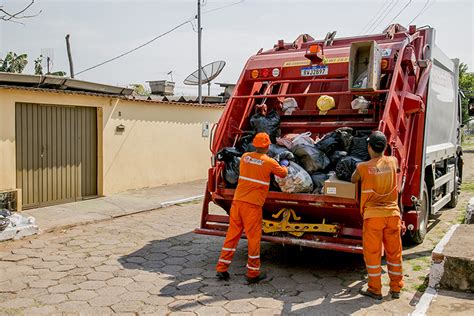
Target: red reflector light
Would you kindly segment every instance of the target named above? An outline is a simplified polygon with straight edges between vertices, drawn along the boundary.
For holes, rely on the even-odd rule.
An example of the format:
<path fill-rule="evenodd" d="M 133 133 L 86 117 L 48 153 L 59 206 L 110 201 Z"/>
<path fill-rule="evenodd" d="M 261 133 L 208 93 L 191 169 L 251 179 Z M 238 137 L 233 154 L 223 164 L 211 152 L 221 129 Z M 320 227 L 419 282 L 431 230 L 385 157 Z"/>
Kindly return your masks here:
<path fill-rule="evenodd" d="M 262 77 L 267 77 L 271 74 L 270 73 L 269 69 L 263 69 L 261 73 L 262 75 Z"/>

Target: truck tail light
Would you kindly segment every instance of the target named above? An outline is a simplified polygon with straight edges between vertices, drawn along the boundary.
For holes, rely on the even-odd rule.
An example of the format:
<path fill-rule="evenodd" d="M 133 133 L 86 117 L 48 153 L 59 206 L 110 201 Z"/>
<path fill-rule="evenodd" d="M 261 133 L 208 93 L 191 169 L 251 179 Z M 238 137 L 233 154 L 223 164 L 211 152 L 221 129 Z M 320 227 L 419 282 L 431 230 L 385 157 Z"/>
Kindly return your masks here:
<path fill-rule="evenodd" d="M 254 69 L 250 71 L 250 76 L 252 79 L 265 78 L 273 77 L 275 78 L 280 77 L 281 73 L 281 68 L 277 67 L 272 68 Z"/>

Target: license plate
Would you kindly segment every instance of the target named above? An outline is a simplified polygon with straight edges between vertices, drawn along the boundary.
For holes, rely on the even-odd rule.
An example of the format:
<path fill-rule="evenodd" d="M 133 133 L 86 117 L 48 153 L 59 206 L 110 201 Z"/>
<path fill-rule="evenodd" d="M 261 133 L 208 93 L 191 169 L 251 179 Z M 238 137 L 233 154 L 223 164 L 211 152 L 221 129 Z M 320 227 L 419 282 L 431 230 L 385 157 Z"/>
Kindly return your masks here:
<path fill-rule="evenodd" d="M 314 76 L 327 75 L 328 73 L 328 66 L 311 66 L 313 67 L 309 67 L 303 68 L 301 70 L 301 76 Z"/>

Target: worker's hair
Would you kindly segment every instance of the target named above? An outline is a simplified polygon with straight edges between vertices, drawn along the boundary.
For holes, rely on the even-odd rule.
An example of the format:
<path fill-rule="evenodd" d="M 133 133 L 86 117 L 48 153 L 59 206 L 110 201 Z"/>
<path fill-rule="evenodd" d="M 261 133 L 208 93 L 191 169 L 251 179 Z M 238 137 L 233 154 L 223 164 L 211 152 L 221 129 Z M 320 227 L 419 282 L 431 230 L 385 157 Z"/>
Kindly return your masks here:
<path fill-rule="evenodd" d="M 386 147 L 387 146 L 379 146 L 371 144 L 369 144 L 372 149 L 375 153 L 381 154 L 385 151 Z"/>

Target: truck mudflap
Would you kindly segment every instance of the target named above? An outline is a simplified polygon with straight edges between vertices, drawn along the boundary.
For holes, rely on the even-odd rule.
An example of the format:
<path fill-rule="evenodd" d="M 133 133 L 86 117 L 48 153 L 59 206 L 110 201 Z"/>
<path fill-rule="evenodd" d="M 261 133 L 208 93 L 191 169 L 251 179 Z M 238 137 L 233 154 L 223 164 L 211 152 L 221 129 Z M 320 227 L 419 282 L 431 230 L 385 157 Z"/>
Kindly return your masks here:
<path fill-rule="evenodd" d="M 286 236 L 280 236 L 262 235 L 262 241 L 277 243 L 284 245 L 294 245 L 313 248 L 340 251 L 350 253 L 362 254 L 362 241 L 353 239 L 336 238 L 316 236 L 309 234 L 299 238 Z M 197 228 L 193 233 L 208 235 L 226 237 L 226 231 L 215 229 Z M 245 233 L 241 237 L 246 238 Z"/>

